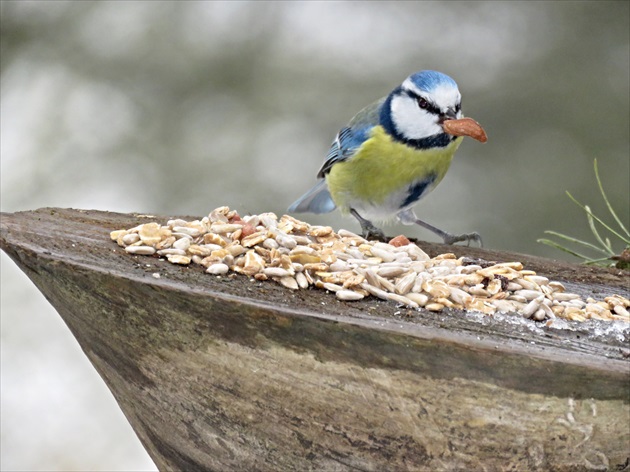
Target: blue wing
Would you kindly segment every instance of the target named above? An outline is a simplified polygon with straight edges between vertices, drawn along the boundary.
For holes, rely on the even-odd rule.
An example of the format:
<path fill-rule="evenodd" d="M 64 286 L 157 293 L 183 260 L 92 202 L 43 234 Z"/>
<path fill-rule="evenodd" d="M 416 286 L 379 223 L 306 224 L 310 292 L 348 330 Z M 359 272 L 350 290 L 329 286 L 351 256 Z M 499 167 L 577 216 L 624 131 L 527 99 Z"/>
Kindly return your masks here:
<path fill-rule="evenodd" d="M 341 129 L 332 143 L 325 160 L 317 175 L 321 180 L 305 194 L 296 201 L 288 208 L 288 212 L 300 212 L 327 213 L 333 211 L 336 207 L 327 187 L 325 177 L 332 167 L 337 163 L 351 158 L 364 141 L 368 140 L 371 129 L 380 123 L 380 113 L 385 97 L 360 111 L 350 122 L 348 126 Z"/>
<path fill-rule="evenodd" d="M 343 161 L 351 157 L 365 140 L 369 139 L 370 130 L 380 123 L 380 114 L 385 98 L 383 98 L 366 107 L 357 114 L 350 122 L 348 126 L 341 129 L 332 143 L 325 160 L 317 175 L 318 178 L 324 178 L 335 163 Z"/>
<path fill-rule="evenodd" d="M 362 130 L 354 130 L 348 127 L 344 127 L 339 132 L 332 143 L 325 160 L 317 175 L 318 178 L 324 178 L 325 176 L 336 163 L 347 159 L 353 155 L 356 150 L 366 138 L 367 133 Z"/>

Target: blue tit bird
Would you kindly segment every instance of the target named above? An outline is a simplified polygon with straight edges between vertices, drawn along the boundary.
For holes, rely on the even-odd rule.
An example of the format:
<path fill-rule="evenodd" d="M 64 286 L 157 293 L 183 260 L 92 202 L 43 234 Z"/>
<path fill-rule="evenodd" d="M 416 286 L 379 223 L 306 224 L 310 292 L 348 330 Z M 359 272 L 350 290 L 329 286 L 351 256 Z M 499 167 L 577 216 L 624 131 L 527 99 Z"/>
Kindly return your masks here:
<path fill-rule="evenodd" d="M 317 176 L 321 180 L 288 208 L 289 212 L 328 213 L 339 207 L 343 214 L 352 214 L 360 223 L 364 237 L 384 240 L 384 234 L 371 220 L 386 221 L 394 217 L 404 224 L 417 224 L 439 235 L 446 244 L 475 241 L 481 244 L 481 238 L 477 232 L 455 235 L 439 229 L 417 218 L 412 207 L 438 185 L 448 170 L 452 159 L 465 135 L 484 143 L 487 139 L 484 129 L 475 121 L 462 116 L 461 95 L 453 78 L 439 72 L 426 70 L 412 74 L 388 95 L 363 109 L 337 135 Z"/>

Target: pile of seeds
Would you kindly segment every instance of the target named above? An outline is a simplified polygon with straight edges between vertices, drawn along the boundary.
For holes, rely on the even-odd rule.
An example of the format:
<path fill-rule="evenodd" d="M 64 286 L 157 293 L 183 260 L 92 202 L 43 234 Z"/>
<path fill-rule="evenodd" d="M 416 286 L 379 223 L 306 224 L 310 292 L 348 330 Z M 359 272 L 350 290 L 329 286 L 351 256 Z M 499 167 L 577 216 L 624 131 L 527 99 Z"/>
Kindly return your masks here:
<path fill-rule="evenodd" d="M 164 227 L 155 222 L 143 224 L 127 230 L 112 231 L 111 238 L 131 254 L 160 256 L 175 264 L 187 265 L 193 263 L 202 265 L 208 274 L 223 275 L 231 271 L 253 277 L 257 280 L 273 280 L 290 289 L 304 289 L 313 286 L 335 292 L 337 299 L 348 301 L 359 300 L 369 295 L 398 303 L 407 307 L 439 311 L 447 307 L 480 312 L 490 315 L 496 312 L 515 313 L 539 321 L 558 318 L 579 321 L 589 319 L 630 321 L 630 299 L 615 294 L 598 301 L 591 298 L 584 300 L 577 294 L 566 292 L 563 285 L 525 269 L 520 262 L 508 262 L 488 265 L 447 253 L 431 258 L 421 249 L 402 236 L 392 239 L 389 244 L 370 241 L 343 229 L 336 233 L 329 226 L 313 226 L 287 215 L 278 218 L 273 212 L 242 217 L 225 206 L 212 211 L 208 217 L 190 222 L 179 219 L 171 220 Z"/>

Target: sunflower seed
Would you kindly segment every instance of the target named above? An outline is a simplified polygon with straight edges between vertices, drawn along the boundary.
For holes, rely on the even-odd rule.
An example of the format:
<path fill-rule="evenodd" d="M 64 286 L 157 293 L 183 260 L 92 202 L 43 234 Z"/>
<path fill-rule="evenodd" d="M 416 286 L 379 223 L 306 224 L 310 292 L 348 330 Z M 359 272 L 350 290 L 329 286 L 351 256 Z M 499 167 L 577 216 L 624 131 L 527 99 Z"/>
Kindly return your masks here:
<path fill-rule="evenodd" d="M 280 233 L 276 236 L 275 240 L 279 245 L 289 249 L 293 249 L 297 247 L 297 241 L 292 237 L 291 236 Z"/>
<path fill-rule="evenodd" d="M 207 273 L 217 275 L 221 275 L 225 274 L 229 271 L 229 267 L 225 264 L 221 263 L 217 263 L 209 266 L 206 270 Z"/>
<path fill-rule="evenodd" d="M 172 245 L 173 248 L 178 249 L 184 252 L 188 250 L 191 244 L 191 239 L 187 238 L 183 238 L 176 240 Z"/>
<path fill-rule="evenodd" d="M 524 317 L 528 318 L 532 317 L 539 308 L 545 296 L 541 295 L 540 295 L 529 302 L 521 312 Z"/>
<path fill-rule="evenodd" d="M 190 264 L 191 260 L 191 257 L 176 254 L 173 254 L 166 256 L 169 262 L 174 263 L 172 264 L 186 265 Z"/>
<path fill-rule="evenodd" d="M 420 306 L 424 306 L 428 303 L 429 299 L 428 295 L 417 293 L 410 292 L 412 293 L 407 293 L 405 296 L 409 299 L 416 303 Z"/>
<path fill-rule="evenodd" d="M 237 224 L 214 223 L 210 228 L 212 232 L 219 234 L 232 233 L 240 229 L 242 229 L 242 225 L 238 224 Z"/>
<path fill-rule="evenodd" d="M 184 256 L 186 255 L 186 251 L 180 249 L 176 249 L 170 248 L 172 249 L 166 249 L 157 251 L 157 254 L 161 256 L 179 255 Z"/>
<path fill-rule="evenodd" d="M 388 299 L 412 308 L 418 308 L 419 306 L 418 304 L 409 298 L 401 295 L 395 294 L 397 293 L 386 292 L 387 296 L 387 300 Z"/>
<path fill-rule="evenodd" d="M 339 300 L 350 301 L 362 300 L 365 296 L 355 291 L 349 290 L 340 290 L 336 291 L 336 296 Z"/>
<path fill-rule="evenodd" d="M 339 300 L 356 300 L 371 295 L 413 308 L 423 306 L 435 312 L 448 308 L 471 310 L 491 315 L 497 311 L 515 313 L 539 321 L 559 317 L 580 322 L 589 318 L 605 320 L 630 320 L 630 300 L 616 294 L 599 301 L 589 298 L 585 300 L 576 294 L 566 293 L 562 284 L 524 268 L 521 262 L 481 263 L 447 253 L 431 258 L 420 248 L 403 237 L 393 238 L 405 245 L 368 242 L 357 234 L 342 229 L 336 235 L 330 226 L 313 226 L 287 215 L 278 218 L 273 212 L 241 217 L 227 207 L 219 207 L 200 220 L 171 219 L 163 226 L 153 222 L 138 225 L 132 228 L 112 231 L 109 237 L 130 254 L 164 256 L 172 263 L 186 265 L 192 263 L 202 265 L 209 274 L 222 275 L 232 270 L 261 281 L 272 280 L 290 289 L 307 288 L 313 285 L 336 292 Z"/>
<path fill-rule="evenodd" d="M 407 270 L 403 267 L 380 267 L 382 268 L 378 269 L 377 274 L 382 277 L 389 278 L 393 278 L 403 274 L 407 272 Z"/>
<path fill-rule="evenodd" d="M 343 287 L 334 283 L 327 282 L 323 284 L 323 286 L 324 288 L 329 291 L 336 292 L 344 289 L 343 288 Z"/>
<path fill-rule="evenodd" d="M 284 286 L 293 290 L 295 290 L 299 289 L 299 286 L 295 278 L 291 276 L 288 276 L 284 277 L 278 278 L 280 284 Z"/>
<path fill-rule="evenodd" d="M 406 275 L 398 280 L 395 285 L 395 292 L 401 295 L 404 295 L 410 292 L 413 287 L 416 280 L 416 276 L 415 271 Z"/>
<path fill-rule="evenodd" d="M 148 246 L 129 246 L 125 248 L 126 252 L 131 254 L 142 255 L 151 255 L 155 254 L 156 251 L 154 247 Z"/>
<path fill-rule="evenodd" d="M 278 267 L 267 267 L 263 269 L 263 272 L 266 276 L 271 277 L 283 277 L 290 276 L 291 274 L 288 270 Z"/>
<path fill-rule="evenodd" d="M 384 250 L 380 248 L 376 247 L 373 247 L 371 251 L 374 256 L 378 257 L 384 261 L 386 262 L 393 261 L 395 258 L 393 252 Z"/>
<path fill-rule="evenodd" d="M 122 242 L 126 245 L 130 245 L 140 241 L 140 236 L 136 233 L 132 233 L 122 236 Z"/>
<path fill-rule="evenodd" d="M 506 300 L 496 300 L 492 303 L 497 309 L 499 311 L 505 313 L 509 313 L 517 311 L 517 309 L 514 303 L 510 301 Z"/>
<path fill-rule="evenodd" d="M 304 289 L 308 288 L 309 284 L 308 280 L 305 275 L 304 273 L 300 272 L 295 274 L 295 278 L 300 288 Z"/>
<path fill-rule="evenodd" d="M 627 309 L 622 306 L 621 304 L 618 304 L 614 306 L 613 310 L 616 314 L 625 318 L 630 318 L 630 314 Z"/>
<path fill-rule="evenodd" d="M 473 297 L 470 294 L 456 287 L 449 287 L 450 293 L 450 298 L 456 303 L 463 305 Z"/>
<path fill-rule="evenodd" d="M 200 236 L 202 231 L 197 228 L 190 227 L 184 226 L 176 226 L 174 227 L 173 228 L 173 233 L 177 233 L 187 235 L 194 238 Z"/>
<path fill-rule="evenodd" d="M 530 290 L 522 289 L 524 290 L 519 290 L 515 292 L 514 291 L 514 295 L 520 296 L 524 298 L 528 301 L 532 300 L 540 296 L 542 294 L 538 291 L 534 290 Z"/>

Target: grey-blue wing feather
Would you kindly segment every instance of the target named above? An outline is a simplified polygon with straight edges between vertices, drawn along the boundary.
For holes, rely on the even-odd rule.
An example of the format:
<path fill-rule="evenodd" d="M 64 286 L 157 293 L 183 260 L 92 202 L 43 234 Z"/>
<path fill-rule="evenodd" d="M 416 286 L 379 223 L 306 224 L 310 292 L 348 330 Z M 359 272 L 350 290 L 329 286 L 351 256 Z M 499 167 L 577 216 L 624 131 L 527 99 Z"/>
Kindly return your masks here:
<path fill-rule="evenodd" d="M 288 212 L 293 213 L 310 212 L 318 214 L 332 212 L 336 207 L 328 190 L 326 180 L 321 180 L 305 194 L 296 201 L 288 208 Z"/>
<path fill-rule="evenodd" d="M 364 141 L 368 139 L 372 128 L 380 123 L 380 114 L 385 97 L 366 107 L 356 114 L 346 127 L 341 129 L 332 143 L 323 165 L 317 175 L 321 180 L 312 188 L 291 205 L 287 211 L 292 212 L 301 212 L 324 213 L 333 211 L 336 207 L 328 189 L 325 177 L 334 164 L 343 161 L 352 157 L 357 149 Z"/>
<path fill-rule="evenodd" d="M 351 143 L 355 140 L 355 132 L 349 127 L 344 127 L 339 131 L 330 147 L 326 158 L 317 175 L 318 178 L 324 178 L 325 176 L 330 170 L 335 163 L 345 160 L 353 154 L 354 150 Z"/>
<path fill-rule="evenodd" d="M 353 117 L 348 126 L 341 129 L 332 143 L 325 160 L 317 175 L 318 178 L 324 178 L 334 164 L 345 160 L 351 157 L 362 143 L 369 138 L 369 133 L 372 128 L 380 123 L 380 114 L 385 97 L 364 108 Z"/>

